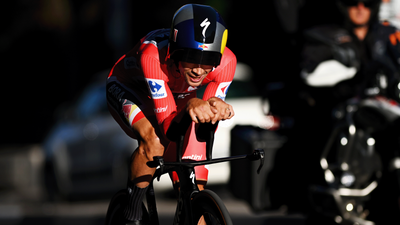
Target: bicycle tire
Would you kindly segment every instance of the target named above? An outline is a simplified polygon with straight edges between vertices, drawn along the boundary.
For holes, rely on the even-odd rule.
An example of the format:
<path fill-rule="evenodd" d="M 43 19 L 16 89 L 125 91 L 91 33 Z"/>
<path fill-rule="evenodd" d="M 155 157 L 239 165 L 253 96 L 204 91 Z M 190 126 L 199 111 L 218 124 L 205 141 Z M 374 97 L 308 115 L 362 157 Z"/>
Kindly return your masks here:
<path fill-rule="evenodd" d="M 230 215 L 223 202 L 216 193 L 210 190 L 203 190 L 194 196 L 192 203 L 192 207 L 195 224 L 199 221 L 202 216 L 204 216 L 204 219 L 207 225 L 233 225 Z"/>
<path fill-rule="evenodd" d="M 105 221 L 105 225 L 114 225 L 112 224 L 119 225 L 123 225 L 125 221 L 124 222 L 123 210 L 126 206 L 128 197 L 127 196 L 127 191 L 125 190 L 120 190 L 113 196 L 111 200 L 108 208 L 106 217 Z"/>
<path fill-rule="evenodd" d="M 107 212 L 105 221 L 105 225 L 125 225 L 126 221 L 123 214 L 123 210 L 124 210 L 127 203 L 128 198 L 128 194 L 126 189 L 124 189 L 119 191 L 112 197 Z M 146 207 L 142 203 L 143 213 L 143 218 L 148 224 L 149 218 Z"/>

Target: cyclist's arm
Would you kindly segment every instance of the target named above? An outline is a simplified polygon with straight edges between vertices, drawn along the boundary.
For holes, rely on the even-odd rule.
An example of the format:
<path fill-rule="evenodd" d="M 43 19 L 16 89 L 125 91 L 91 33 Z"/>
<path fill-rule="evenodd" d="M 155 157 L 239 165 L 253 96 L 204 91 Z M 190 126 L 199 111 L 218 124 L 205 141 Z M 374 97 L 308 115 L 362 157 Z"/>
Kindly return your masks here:
<path fill-rule="evenodd" d="M 195 123 L 201 123 L 212 122 L 214 125 L 216 121 L 215 111 L 209 103 L 210 102 L 197 98 L 193 98 L 188 101 L 186 105 L 185 110 L 190 116 Z"/>
<path fill-rule="evenodd" d="M 202 99 L 208 101 L 215 116 L 212 121 L 214 123 L 218 121 L 232 118 L 234 115 L 234 111 L 232 106 L 228 104 L 224 101 L 230 85 L 233 79 L 235 73 L 237 61 L 235 55 L 226 47 L 224 54 L 221 61 L 221 65 L 216 68 L 211 74 L 212 81 L 208 84 Z"/>
<path fill-rule="evenodd" d="M 147 107 L 152 107 L 158 124 L 165 135 L 172 120 L 177 114 L 177 107 L 172 92 L 167 84 L 168 80 L 167 76 L 160 66 L 160 63 L 158 59 L 149 54 L 142 54 L 141 59 L 141 66 L 148 88 L 153 104 Z"/>

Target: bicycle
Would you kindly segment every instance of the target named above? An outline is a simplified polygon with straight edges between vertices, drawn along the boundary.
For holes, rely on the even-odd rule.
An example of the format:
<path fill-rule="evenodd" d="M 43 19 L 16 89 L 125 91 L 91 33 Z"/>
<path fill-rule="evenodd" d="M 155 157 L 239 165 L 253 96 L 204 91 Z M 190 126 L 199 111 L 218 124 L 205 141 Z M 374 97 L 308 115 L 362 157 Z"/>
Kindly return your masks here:
<path fill-rule="evenodd" d="M 195 174 L 195 166 L 212 164 L 236 160 L 246 159 L 254 161 L 260 159 L 260 164 L 257 173 L 259 173 L 264 163 L 264 151 L 261 149 L 254 150 L 252 154 L 234 156 L 216 159 L 212 159 L 212 150 L 214 139 L 214 134 L 218 123 L 214 124 L 208 123 L 200 124 L 197 137 L 206 142 L 206 160 L 200 161 L 182 161 L 182 153 L 184 140 L 186 131 L 191 121 L 190 117 L 186 113 L 186 118 L 183 118 L 180 123 L 175 123 L 171 125 L 171 129 L 167 134 L 170 140 L 177 142 L 177 149 L 176 162 L 165 162 L 163 157 L 154 157 L 153 161 L 147 163 L 148 166 L 154 168 L 158 167 L 149 186 L 146 195 L 147 209 L 143 202 L 143 220 L 146 224 L 155 225 L 159 225 L 153 182 L 155 178 L 159 181 L 161 175 L 174 171 L 178 174 L 179 180 L 179 190 L 178 203 L 174 218 L 173 225 L 181 225 L 198 224 L 199 219 L 203 218 L 207 225 L 217 224 L 224 225 L 233 225 L 228 211 L 223 202 L 217 194 L 210 190 L 199 191 L 194 174 Z M 116 193 L 113 197 L 109 205 L 106 218 L 106 225 L 125 224 L 122 212 L 127 202 L 127 191 L 124 189 Z"/>

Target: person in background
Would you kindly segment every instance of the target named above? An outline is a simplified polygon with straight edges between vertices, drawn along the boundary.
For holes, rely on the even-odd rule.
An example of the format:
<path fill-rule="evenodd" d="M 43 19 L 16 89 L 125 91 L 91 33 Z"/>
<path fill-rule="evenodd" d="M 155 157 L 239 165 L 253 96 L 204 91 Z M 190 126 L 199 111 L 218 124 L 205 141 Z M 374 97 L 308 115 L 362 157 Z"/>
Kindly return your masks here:
<path fill-rule="evenodd" d="M 396 28 L 388 23 L 379 23 L 379 14 L 380 0 L 337 0 L 338 8 L 343 20 L 335 24 L 317 26 L 305 31 L 305 40 L 301 58 L 301 78 L 305 83 L 302 95 L 305 106 L 296 120 L 300 143 L 307 147 L 304 158 L 312 163 L 306 166 L 308 177 L 306 182 L 316 182 L 309 180 L 322 175 L 314 172 L 318 170 L 321 153 L 332 130 L 332 112 L 335 106 L 355 96 L 362 96 L 368 88 L 376 86 L 376 75 L 383 72 L 386 76 L 387 86 L 383 93 L 389 98 L 399 102 L 399 91 L 398 87 L 400 67 L 400 35 Z M 400 135 L 393 129 L 389 132 L 391 137 L 397 136 L 391 141 L 398 142 Z M 381 153 L 387 154 L 383 149 L 377 150 Z M 399 213 L 398 207 L 393 211 Z"/>

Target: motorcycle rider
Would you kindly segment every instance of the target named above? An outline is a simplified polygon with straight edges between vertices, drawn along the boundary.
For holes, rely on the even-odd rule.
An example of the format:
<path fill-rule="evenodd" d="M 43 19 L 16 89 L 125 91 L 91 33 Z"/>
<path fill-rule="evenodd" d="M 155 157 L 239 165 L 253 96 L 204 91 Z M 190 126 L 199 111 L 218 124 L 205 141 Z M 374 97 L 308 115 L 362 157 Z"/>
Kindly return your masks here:
<path fill-rule="evenodd" d="M 378 16 L 380 0 L 337 0 L 338 10 L 343 15 L 343 19 L 340 23 L 336 24 L 318 26 L 305 31 L 306 40 L 302 53 L 301 70 L 301 77 L 305 83 L 303 97 L 306 106 L 296 121 L 298 127 L 308 127 L 307 132 L 301 132 L 308 135 L 297 138 L 308 140 L 312 137 L 313 142 L 307 142 L 309 159 L 316 165 L 319 161 L 319 157 L 332 129 L 329 125 L 333 108 L 339 103 L 356 96 L 368 94 L 365 90 L 372 92 L 377 90 L 372 88 L 377 85 L 376 74 L 384 74 L 384 81 L 385 85 L 381 85 L 381 92 L 372 94 L 380 94 L 395 100 L 399 100 L 400 44 L 400 32 L 394 27 L 386 23 L 382 24 L 378 22 Z M 393 126 L 388 128 L 382 133 L 391 134 L 397 144 L 400 139 L 400 131 L 394 136 L 395 130 Z M 308 171 L 313 171 L 310 167 Z M 397 215 L 399 212 L 397 206 Z"/>

